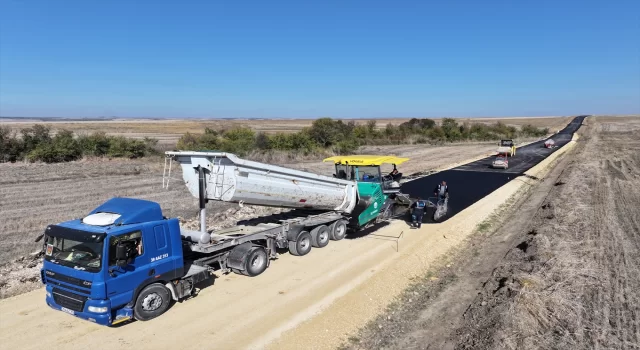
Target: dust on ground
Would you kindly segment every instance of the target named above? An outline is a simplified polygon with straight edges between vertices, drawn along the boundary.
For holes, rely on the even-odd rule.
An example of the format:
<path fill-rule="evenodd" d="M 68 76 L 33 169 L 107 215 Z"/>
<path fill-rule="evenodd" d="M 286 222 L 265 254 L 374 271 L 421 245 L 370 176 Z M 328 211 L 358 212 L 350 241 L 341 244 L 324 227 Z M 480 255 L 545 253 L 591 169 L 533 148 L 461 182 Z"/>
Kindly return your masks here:
<path fill-rule="evenodd" d="M 435 268 L 405 292 L 397 302 L 341 347 L 351 349 L 528 349 L 637 348 L 640 341 L 640 159 L 640 119 L 588 118 L 580 132 L 581 137 L 574 155 L 561 161 L 544 182 L 535 187 L 525 202 L 514 205 L 514 212 L 505 212 L 502 226 L 495 231 L 479 224 L 480 231 L 459 250 L 446 266 Z"/>

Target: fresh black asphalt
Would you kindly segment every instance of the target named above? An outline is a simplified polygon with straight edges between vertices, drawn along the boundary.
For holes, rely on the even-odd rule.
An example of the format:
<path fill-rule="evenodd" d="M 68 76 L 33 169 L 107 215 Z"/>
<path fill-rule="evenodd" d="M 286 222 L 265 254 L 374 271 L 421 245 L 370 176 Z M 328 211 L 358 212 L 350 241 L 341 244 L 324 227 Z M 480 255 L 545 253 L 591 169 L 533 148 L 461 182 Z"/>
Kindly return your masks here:
<path fill-rule="evenodd" d="M 412 180 L 402 184 L 402 192 L 407 194 L 412 198 L 420 197 L 424 199 L 434 196 L 434 188 L 444 180 L 449 188 L 449 198 L 447 215 L 442 221 L 447 220 L 505 184 L 517 177 L 540 162 L 566 144 L 572 139 L 574 133 L 578 130 L 586 116 L 577 116 L 563 129 L 549 138 L 555 141 L 556 148 L 546 149 L 543 144 L 547 139 L 517 148 L 515 157 L 509 159 L 509 169 L 492 169 L 491 164 L 495 156 L 489 157 L 448 170 Z M 431 223 L 432 211 L 428 211 L 424 219 L 424 223 Z"/>

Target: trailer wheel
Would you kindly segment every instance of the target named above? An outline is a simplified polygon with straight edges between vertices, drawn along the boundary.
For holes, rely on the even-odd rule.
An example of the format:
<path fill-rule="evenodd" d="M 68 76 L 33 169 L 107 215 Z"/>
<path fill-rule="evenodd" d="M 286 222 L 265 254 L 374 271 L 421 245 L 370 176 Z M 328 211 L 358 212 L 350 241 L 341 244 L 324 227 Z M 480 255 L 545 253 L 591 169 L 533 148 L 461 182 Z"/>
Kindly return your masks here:
<path fill-rule="evenodd" d="M 264 248 L 260 247 L 255 247 L 247 254 L 245 264 L 245 269 L 243 274 L 252 277 L 257 276 L 266 270 L 268 261 L 267 254 Z"/>
<path fill-rule="evenodd" d="M 312 238 L 311 234 L 307 231 L 301 231 L 298 236 L 296 241 L 289 241 L 289 251 L 292 255 L 299 256 L 303 256 L 309 253 L 312 247 Z"/>
<path fill-rule="evenodd" d="M 329 242 L 330 236 L 330 230 L 326 225 L 322 225 L 315 228 L 311 231 L 312 243 L 313 247 L 321 248 L 327 246 Z"/>
<path fill-rule="evenodd" d="M 330 236 L 332 240 L 336 240 L 337 241 L 342 239 L 346 236 L 347 230 L 347 226 L 345 221 L 343 220 L 338 220 L 331 225 L 329 229 L 330 231 Z"/>
<path fill-rule="evenodd" d="M 171 301 L 171 296 L 169 291 L 165 286 L 155 283 L 144 288 L 137 297 L 134 307 L 134 319 L 141 321 L 145 321 L 150 320 L 164 313 L 167 309 Z"/>

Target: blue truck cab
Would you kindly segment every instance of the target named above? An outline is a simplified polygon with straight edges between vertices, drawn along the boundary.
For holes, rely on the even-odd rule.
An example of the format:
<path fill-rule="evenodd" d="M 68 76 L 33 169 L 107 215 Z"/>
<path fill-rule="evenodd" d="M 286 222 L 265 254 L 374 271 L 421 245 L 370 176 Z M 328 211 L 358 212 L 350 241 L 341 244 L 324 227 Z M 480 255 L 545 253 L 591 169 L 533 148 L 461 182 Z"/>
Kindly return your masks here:
<path fill-rule="evenodd" d="M 185 270 L 179 223 L 176 218 L 168 219 L 163 216 L 160 205 L 150 201 L 127 198 L 113 198 L 95 209 L 86 217 L 48 226 L 44 235 L 44 260 L 41 276 L 46 288 L 46 303 L 53 308 L 102 325 L 112 325 L 132 319 L 145 320 L 153 318 L 165 311 L 172 299 L 179 295 L 180 279 L 184 276 Z"/>

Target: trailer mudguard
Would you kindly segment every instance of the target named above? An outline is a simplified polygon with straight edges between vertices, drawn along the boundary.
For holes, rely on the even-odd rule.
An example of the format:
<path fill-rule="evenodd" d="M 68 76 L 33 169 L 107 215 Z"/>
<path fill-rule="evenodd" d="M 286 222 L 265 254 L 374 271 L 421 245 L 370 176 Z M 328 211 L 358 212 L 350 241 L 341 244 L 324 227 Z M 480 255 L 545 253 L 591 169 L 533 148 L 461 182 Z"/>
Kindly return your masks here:
<path fill-rule="evenodd" d="M 227 258 L 227 267 L 243 271 L 245 270 L 245 266 L 246 256 L 254 246 L 250 241 L 245 243 L 241 244 L 232 249 Z"/>
<path fill-rule="evenodd" d="M 290 241 L 297 241 L 298 236 L 300 232 L 304 230 L 304 225 L 296 224 L 294 225 L 290 225 L 286 235 L 287 235 L 287 240 Z"/>

